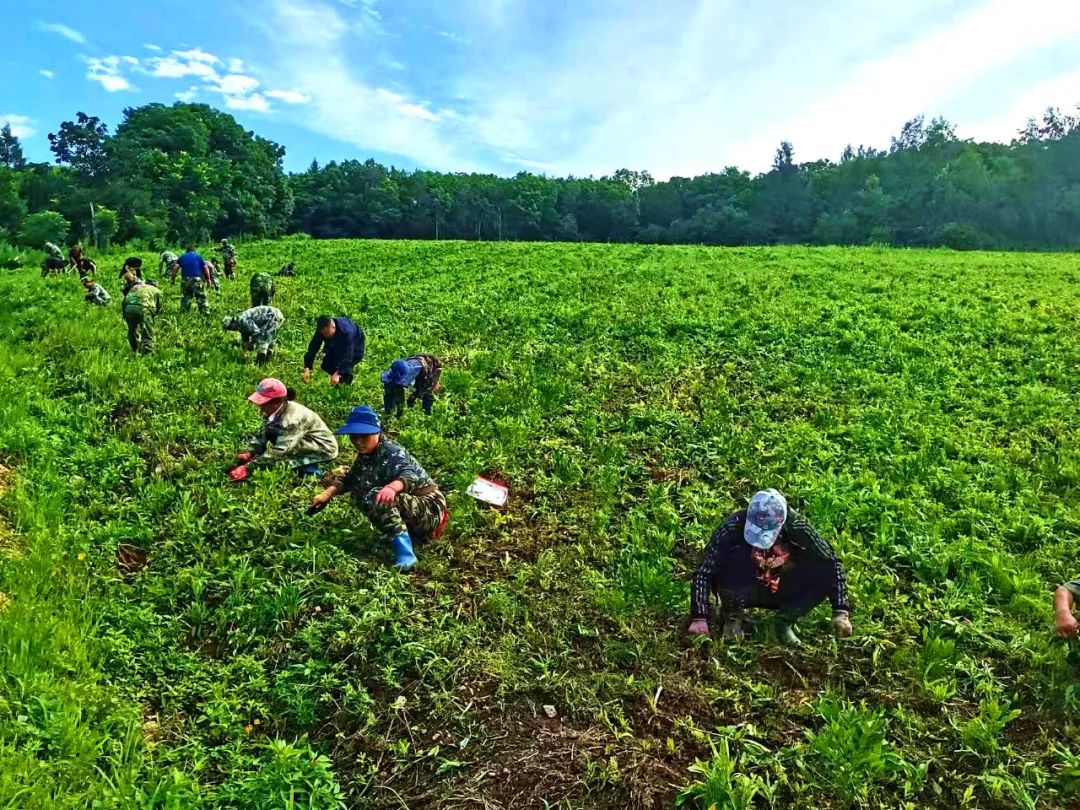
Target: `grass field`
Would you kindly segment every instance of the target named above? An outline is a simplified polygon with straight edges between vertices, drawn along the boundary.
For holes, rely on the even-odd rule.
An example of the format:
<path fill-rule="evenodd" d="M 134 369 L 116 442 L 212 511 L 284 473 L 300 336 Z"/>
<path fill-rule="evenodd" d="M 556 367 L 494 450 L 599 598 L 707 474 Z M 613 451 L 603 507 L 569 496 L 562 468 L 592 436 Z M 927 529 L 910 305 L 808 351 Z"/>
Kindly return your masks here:
<path fill-rule="evenodd" d="M 1074 807 L 1080 782 L 1076 653 L 1052 637 L 1051 589 L 1078 571 L 1080 528 L 1080 300 L 1075 256 L 874 249 L 749 249 L 283 240 L 240 246 L 239 280 L 211 299 L 215 317 L 179 313 L 177 287 L 168 287 L 154 357 L 131 356 L 117 307 L 89 308 L 72 276 L 43 280 L 30 268 L 0 278 L 0 808 L 664 807 L 771 808 Z M 449 493 L 453 519 L 443 540 L 419 548 L 420 568 L 401 576 L 357 512 L 343 500 L 313 518 L 303 512 L 315 488 L 276 470 L 235 486 L 223 472 L 259 419 L 245 397 L 264 372 L 281 377 L 333 426 L 357 403 L 382 404 L 378 374 L 393 358 L 421 351 L 444 359 L 443 393 L 429 419 L 418 408 L 387 424 Z M 824 606 L 802 622 L 803 649 L 780 648 L 766 624 L 743 646 L 686 638 L 688 579 L 713 528 L 760 486 L 778 486 L 840 552 L 850 577 L 855 637 L 836 642 Z M 276 304 L 286 313 L 282 348 L 266 370 L 243 364 L 219 317 L 243 309 L 249 275 L 294 259 L 300 275 L 279 281 Z M 299 382 L 301 359 L 316 314 L 349 314 L 367 330 L 369 353 L 351 390 Z M 509 481 L 512 499 L 503 513 L 473 503 L 463 491 L 477 473 Z M 117 569 L 120 543 L 147 550 L 148 566 L 134 574 Z M 98 264 L 114 298 L 119 253 Z"/>

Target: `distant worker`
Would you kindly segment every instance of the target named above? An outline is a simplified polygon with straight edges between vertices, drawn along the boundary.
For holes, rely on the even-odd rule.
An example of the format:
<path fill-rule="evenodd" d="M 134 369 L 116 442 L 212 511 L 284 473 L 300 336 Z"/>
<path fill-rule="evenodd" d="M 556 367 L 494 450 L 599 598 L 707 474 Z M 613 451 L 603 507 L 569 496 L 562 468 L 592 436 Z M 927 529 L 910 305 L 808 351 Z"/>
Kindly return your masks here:
<path fill-rule="evenodd" d="M 1074 579 L 1062 585 L 1056 590 L 1054 598 L 1055 622 L 1056 631 L 1061 638 L 1075 637 L 1080 630 L 1080 624 L 1074 616 L 1073 611 L 1075 598 L 1080 597 L 1080 579 Z"/>
<path fill-rule="evenodd" d="M 235 269 L 237 262 L 237 254 L 235 248 L 228 239 L 222 239 L 220 243 L 220 250 L 222 257 L 225 277 L 231 280 L 235 278 Z"/>
<path fill-rule="evenodd" d="M 360 405 L 352 410 L 345 425 L 335 431 L 339 435 L 348 435 L 357 454 L 355 462 L 346 474 L 313 498 L 312 508 L 321 508 L 340 493 L 351 493 L 354 503 L 367 517 L 377 531 L 389 540 L 396 556 L 395 565 L 403 571 L 413 567 L 417 562 L 413 542 L 440 537 L 449 517 L 446 499 L 430 476 L 404 448 L 382 436 L 379 418 L 371 408 Z"/>
<path fill-rule="evenodd" d="M 108 305 L 111 301 L 111 296 L 104 288 L 90 277 L 84 276 L 81 281 L 84 287 L 87 291 L 84 297 L 85 301 L 92 304 L 104 306 Z"/>
<path fill-rule="evenodd" d="M 178 255 L 168 250 L 161 252 L 159 259 L 159 273 L 171 274 L 173 271 L 173 267 L 178 261 Z"/>
<path fill-rule="evenodd" d="M 330 384 L 335 387 L 342 383 L 351 384 L 353 380 L 353 366 L 362 361 L 365 353 L 365 336 L 363 330 L 347 317 L 339 316 L 333 317 L 322 315 L 317 319 L 316 330 L 310 342 L 304 358 L 303 380 L 308 383 L 311 381 L 314 362 L 319 350 L 325 343 L 325 354 L 320 369 L 330 375 Z"/>
<path fill-rule="evenodd" d="M 181 274 L 181 309 L 186 313 L 189 309 L 194 298 L 201 313 L 207 314 L 208 310 L 205 287 L 210 285 L 211 278 L 204 259 L 195 250 L 194 245 L 189 245 L 185 253 L 179 257 L 172 270 L 170 276 L 171 283 L 175 283 L 177 274 Z"/>
<path fill-rule="evenodd" d="M 237 456 L 238 465 L 229 471 L 229 476 L 236 481 L 245 480 L 253 470 L 283 462 L 302 476 L 322 476 L 322 465 L 335 460 L 339 453 L 338 443 L 324 421 L 314 412 L 295 401 L 295 392 L 276 379 L 268 378 L 261 381 L 248 399 L 261 409 L 263 420 L 259 432 L 252 437 L 248 451 Z"/>
<path fill-rule="evenodd" d="M 216 292 L 220 293 L 221 289 L 220 276 L 215 265 L 212 261 L 208 260 L 206 262 L 206 269 L 210 280 L 210 284 Z"/>
<path fill-rule="evenodd" d="M 75 244 L 69 248 L 68 257 L 68 269 L 73 270 L 80 270 L 80 264 L 85 257 L 83 250 L 80 244 Z"/>
<path fill-rule="evenodd" d="M 265 363 L 273 355 L 276 344 L 278 330 L 285 319 L 280 309 L 269 306 L 257 306 L 248 309 L 233 317 L 224 317 L 223 328 L 227 331 L 236 331 L 240 333 L 242 352 L 255 350 L 256 354 L 256 362 L 260 364 Z"/>
<path fill-rule="evenodd" d="M 295 268 L 293 262 L 290 262 L 284 265 L 283 265 L 278 274 L 281 277 L 291 277 L 295 275 Z"/>
<path fill-rule="evenodd" d="M 758 607 L 778 612 L 777 630 L 782 643 L 793 645 L 801 643 L 793 630 L 797 620 L 827 598 L 832 602 L 834 632 L 841 637 L 851 636 L 846 579 L 842 564 L 829 544 L 821 538 L 800 514 L 788 508 L 784 498 L 775 488 L 757 492 L 750 501 L 749 508 L 730 516 L 715 532 L 705 551 L 705 556 L 692 581 L 690 635 L 705 635 L 709 633 L 710 592 L 718 594 L 723 620 L 722 639 L 735 642 L 744 638 L 743 622 L 746 609 Z"/>
<path fill-rule="evenodd" d="M 96 276 L 97 267 L 95 262 L 88 256 L 83 255 L 79 260 L 76 266 L 81 278 L 92 276 Z"/>
<path fill-rule="evenodd" d="M 406 359 L 398 359 L 393 362 L 388 370 L 383 372 L 381 377 L 384 389 L 384 412 L 388 414 L 395 410 L 400 416 L 406 406 L 413 407 L 417 400 L 421 401 L 425 413 L 431 415 L 435 393 L 438 389 L 441 372 L 441 364 L 437 358 L 429 354 L 419 354 Z M 414 387 L 413 392 L 409 395 L 407 404 L 405 390 L 410 387 Z"/>
<path fill-rule="evenodd" d="M 249 290 L 252 307 L 271 305 L 276 291 L 276 284 L 272 277 L 268 274 L 259 272 L 253 275 L 249 283 Z"/>
<path fill-rule="evenodd" d="M 137 256 L 129 256 L 124 261 L 118 277 L 120 280 L 125 281 L 130 269 L 133 278 L 142 279 L 142 259 Z"/>
<path fill-rule="evenodd" d="M 64 271 L 68 267 L 62 251 L 56 244 L 47 241 L 44 245 L 43 249 L 46 255 L 42 264 L 42 277 Z"/>
<path fill-rule="evenodd" d="M 130 271 L 126 286 L 121 311 L 128 328 L 128 341 L 133 353 L 150 354 L 154 348 L 154 330 L 155 320 L 162 310 L 162 294 L 156 285 L 139 279 Z"/>

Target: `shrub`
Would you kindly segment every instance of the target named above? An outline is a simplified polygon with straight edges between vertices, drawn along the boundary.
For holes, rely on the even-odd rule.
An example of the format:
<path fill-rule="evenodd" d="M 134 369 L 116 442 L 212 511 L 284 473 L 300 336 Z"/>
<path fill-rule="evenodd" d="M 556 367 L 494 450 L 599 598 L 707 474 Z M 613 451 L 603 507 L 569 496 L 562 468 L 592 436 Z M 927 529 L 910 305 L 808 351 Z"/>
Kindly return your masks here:
<path fill-rule="evenodd" d="M 25 246 L 40 249 L 43 244 L 48 241 L 61 245 L 65 240 L 70 230 L 70 224 L 61 214 L 51 211 L 44 211 L 27 216 L 20 229 L 19 236 L 20 243 Z"/>

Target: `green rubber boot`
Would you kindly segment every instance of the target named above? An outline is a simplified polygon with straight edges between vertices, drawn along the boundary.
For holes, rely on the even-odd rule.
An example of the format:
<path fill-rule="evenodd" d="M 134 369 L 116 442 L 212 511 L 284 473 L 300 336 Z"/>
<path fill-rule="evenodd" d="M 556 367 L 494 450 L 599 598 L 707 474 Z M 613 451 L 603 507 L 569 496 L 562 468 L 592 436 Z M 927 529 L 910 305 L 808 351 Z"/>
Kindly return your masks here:
<path fill-rule="evenodd" d="M 801 641 L 794 631 L 795 622 L 789 619 L 781 618 L 777 620 L 777 630 L 780 641 L 784 644 L 790 646 L 801 646 Z"/>

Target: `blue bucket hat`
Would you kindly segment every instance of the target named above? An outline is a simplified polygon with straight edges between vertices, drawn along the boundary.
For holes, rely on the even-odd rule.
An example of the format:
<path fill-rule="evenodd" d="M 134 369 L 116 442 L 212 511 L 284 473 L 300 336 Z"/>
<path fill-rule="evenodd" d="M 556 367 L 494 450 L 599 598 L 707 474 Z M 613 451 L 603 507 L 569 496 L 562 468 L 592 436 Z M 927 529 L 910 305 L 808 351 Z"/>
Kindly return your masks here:
<path fill-rule="evenodd" d="M 396 359 L 391 365 L 389 370 L 382 373 L 382 382 L 385 384 L 391 384 L 405 387 L 408 383 L 408 375 L 410 370 L 408 362 L 402 359 Z"/>
<path fill-rule="evenodd" d="M 744 538 L 747 543 L 757 548 L 767 550 L 773 546 L 782 529 L 787 517 L 787 503 L 783 495 L 773 488 L 755 493 L 749 504 L 744 531 Z"/>
<path fill-rule="evenodd" d="M 335 435 L 368 435 L 381 433 L 381 426 L 379 418 L 372 408 L 365 406 L 357 406 L 352 409 L 344 425 L 335 431 Z"/>

